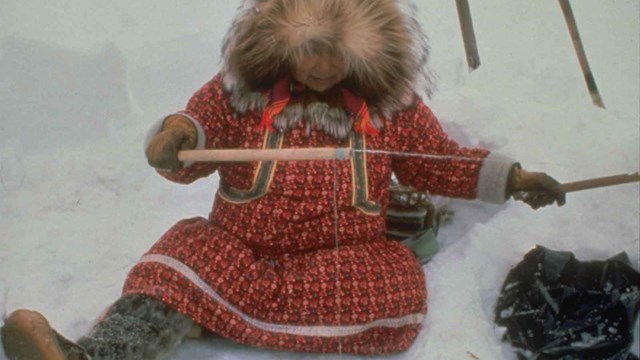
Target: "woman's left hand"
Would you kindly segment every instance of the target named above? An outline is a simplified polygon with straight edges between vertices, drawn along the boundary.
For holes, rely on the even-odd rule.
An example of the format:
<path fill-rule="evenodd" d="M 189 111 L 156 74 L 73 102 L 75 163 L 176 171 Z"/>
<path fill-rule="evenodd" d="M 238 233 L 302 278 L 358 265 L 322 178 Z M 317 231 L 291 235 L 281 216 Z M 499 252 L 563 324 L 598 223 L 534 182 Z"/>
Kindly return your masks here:
<path fill-rule="evenodd" d="M 550 176 L 545 173 L 537 172 L 529 172 L 517 166 L 513 170 L 509 184 L 509 188 L 512 196 L 517 200 L 523 201 L 536 210 L 540 208 L 557 202 L 558 206 L 562 206 L 566 203 L 565 192 L 560 183 Z"/>

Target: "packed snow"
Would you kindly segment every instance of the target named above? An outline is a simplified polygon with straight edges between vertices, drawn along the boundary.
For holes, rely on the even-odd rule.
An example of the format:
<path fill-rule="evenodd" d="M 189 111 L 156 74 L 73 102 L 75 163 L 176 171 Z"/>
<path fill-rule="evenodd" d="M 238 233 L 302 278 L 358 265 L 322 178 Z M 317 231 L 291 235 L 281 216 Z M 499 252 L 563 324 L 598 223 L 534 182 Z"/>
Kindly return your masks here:
<path fill-rule="evenodd" d="M 117 298 L 128 270 L 165 230 L 182 218 L 207 215 L 218 183 L 215 176 L 186 187 L 164 181 L 147 165 L 141 148 L 147 127 L 163 115 L 182 109 L 190 95 L 215 74 L 220 66 L 220 44 L 240 0 L 173 2 L 113 0 L 4 1 L 0 7 L 0 314 L 24 307 L 42 311 L 60 332 L 74 339 L 86 332 L 104 308 Z M 454 1 L 419 0 L 419 17 L 431 39 L 433 72 L 438 76 L 439 89 L 428 102 L 450 135 L 466 145 L 483 146 L 519 160 L 527 169 L 546 172 L 563 182 L 640 170 L 640 3 L 636 0 L 580 0 L 572 3 L 594 76 L 602 94 L 606 110 L 592 105 L 557 1 L 488 0 L 471 3 L 482 66 L 472 73 L 467 68 Z M 510 348 L 499 340 L 503 330 L 493 326 L 493 306 L 508 270 L 537 244 L 557 250 L 573 251 L 582 260 L 604 259 L 626 250 L 637 270 L 640 260 L 640 196 L 638 183 L 568 194 L 567 205 L 534 211 L 522 203 L 512 201 L 502 206 L 455 200 L 447 204 L 456 212 L 453 222 L 440 230 L 441 252 L 424 267 L 428 279 L 429 311 L 421 336 L 407 353 L 385 357 L 389 359 L 515 359 Z M 173 359 L 327 359 L 356 358 L 351 356 L 296 354 L 249 348 L 218 339 L 188 340 Z"/>

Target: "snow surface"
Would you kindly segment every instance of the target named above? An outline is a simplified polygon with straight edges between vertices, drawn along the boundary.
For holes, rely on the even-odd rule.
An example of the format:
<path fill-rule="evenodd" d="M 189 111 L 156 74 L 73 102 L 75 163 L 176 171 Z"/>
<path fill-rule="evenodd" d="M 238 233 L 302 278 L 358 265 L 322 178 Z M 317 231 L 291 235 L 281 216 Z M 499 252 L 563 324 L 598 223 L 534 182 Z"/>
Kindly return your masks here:
<path fill-rule="evenodd" d="M 165 230 L 181 218 L 207 214 L 218 181 L 215 176 L 185 188 L 162 180 L 147 166 L 141 148 L 146 128 L 161 116 L 182 109 L 188 97 L 219 70 L 220 44 L 239 1 L 65 0 L 1 0 L 0 13 L 0 313 L 24 307 L 42 310 L 59 331 L 74 339 L 86 332 L 100 312 L 117 298 L 128 270 Z M 471 4 L 483 66 L 473 73 L 468 73 L 453 1 L 419 0 L 419 16 L 431 38 L 434 72 L 439 76 L 439 90 L 429 103 L 451 135 L 466 145 L 481 145 L 516 158 L 528 169 L 547 172 L 564 182 L 613 174 L 637 172 L 640 165 L 640 3 L 636 0 L 582 0 L 572 2 L 592 68 L 607 109 L 592 106 L 557 1 L 487 0 Z M 637 269 L 639 263 L 640 203 L 639 186 L 635 184 L 569 194 L 567 206 L 534 211 L 515 201 L 502 206 L 453 200 L 454 222 L 440 232 L 443 249 L 427 266 L 430 311 L 418 340 L 408 353 L 387 357 L 391 359 L 514 359 L 510 349 L 499 340 L 501 331 L 492 324 L 492 308 L 507 271 L 537 244 L 575 252 L 580 259 L 604 259 L 626 250 Z M 173 358 L 178 359 L 335 359 L 355 357 L 281 353 L 243 347 L 221 340 L 188 341 Z"/>

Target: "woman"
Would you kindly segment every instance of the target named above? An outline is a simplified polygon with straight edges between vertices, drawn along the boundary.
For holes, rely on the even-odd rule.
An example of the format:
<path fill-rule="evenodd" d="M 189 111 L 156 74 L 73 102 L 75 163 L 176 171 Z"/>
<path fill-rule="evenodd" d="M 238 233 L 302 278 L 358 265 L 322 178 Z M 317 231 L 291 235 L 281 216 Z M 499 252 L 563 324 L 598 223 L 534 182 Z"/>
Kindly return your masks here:
<path fill-rule="evenodd" d="M 417 258 L 403 245 L 386 239 L 384 218 L 392 173 L 400 183 L 439 195 L 503 203 L 515 192 L 524 192 L 524 200 L 535 208 L 556 202 L 564 204 L 564 194 L 556 181 L 544 174 L 524 171 L 515 163 L 483 149 L 464 149 L 449 138 L 422 99 L 431 92 L 427 68 L 428 48 L 422 29 L 411 14 L 417 13 L 407 0 L 245 0 L 225 40 L 222 71 L 195 93 L 184 111 L 166 117 L 150 133 L 146 154 L 150 164 L 169 180 L 186 184 L 219 171 L 220 184 L 210 217 L 183 220 L 170 229 L 130 271 L 121 297 L 90 332 L 75 344 L 55 333 L 41 314 L 22 309 L 9 316 L 2 331 L 5 350 L 10 359 L 153 359 L 170 353 L 195 326 L 244 344 L 276 349 L 309 352 L 338 352 L 372 355 L 404 351 L 412 345 L 427 313 L 425 277 Z M 176 156 L 180 149 L 263 149 L 349 147 L 355 151 L 352 160 L 181 164 Z"/>

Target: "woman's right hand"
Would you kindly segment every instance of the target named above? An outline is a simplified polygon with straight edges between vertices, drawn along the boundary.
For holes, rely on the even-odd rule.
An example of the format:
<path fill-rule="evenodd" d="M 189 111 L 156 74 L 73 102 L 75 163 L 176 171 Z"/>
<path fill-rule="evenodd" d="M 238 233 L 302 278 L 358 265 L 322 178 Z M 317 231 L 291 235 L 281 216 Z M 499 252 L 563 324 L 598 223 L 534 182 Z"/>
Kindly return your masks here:
<path fill-rule="evenodd" d="M 152 138 L 145 152 L 149 165 L 155 168 L 176 172 L 181 169 L 183 165 L 178 159 L 178 152 L 181 150 L 190 150 L 195 148 L 197 144 L 197 130 L 193 123 L 186 117 L 179 115 L 174 115 L 167 118 L 164 122 L 161 131 Z"/>

